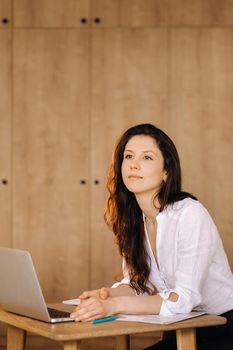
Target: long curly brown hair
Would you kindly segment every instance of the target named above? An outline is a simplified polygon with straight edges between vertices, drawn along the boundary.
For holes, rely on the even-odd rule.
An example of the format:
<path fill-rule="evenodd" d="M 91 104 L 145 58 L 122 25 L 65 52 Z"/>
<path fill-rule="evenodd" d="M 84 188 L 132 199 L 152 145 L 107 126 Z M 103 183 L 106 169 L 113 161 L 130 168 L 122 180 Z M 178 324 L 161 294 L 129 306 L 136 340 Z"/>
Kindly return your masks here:
<path fill-rule="evenodd" d="M 150 261 L 145 244 L 145 233 L 142 212 L 137 202 L 134 194 L 127 189 L 123 182 L 121 170 L 125 147 L 129 140 L 136 135 L 144 135 L 149 136 L 154 139 L 163 156 L 164 162 L 164 169 L 167 173 L 167 180 L 161 184 L 160 190 L 157 196 L 160 206 L 160 212 L 164 210 L 167 205 L 183 199 L 187 197 L 196 198 L 189 193 L 181 191 L 181 170 L 179 157 L 175 146 L 171 139 L 160 129 L 150 124 L 139 124 L 127 130 L 118 141 L 115 148 L 111 165 L 108 173 L 107 184 L 109 195 L 104 216 L 106 224 L 113 230 L 120 253 L 125 259 L 129 273 L 131 287 L 135 289 L 137 293 L 144 292 L 153 294 L 156 289 L 148 286 L 150 271 Z"/>

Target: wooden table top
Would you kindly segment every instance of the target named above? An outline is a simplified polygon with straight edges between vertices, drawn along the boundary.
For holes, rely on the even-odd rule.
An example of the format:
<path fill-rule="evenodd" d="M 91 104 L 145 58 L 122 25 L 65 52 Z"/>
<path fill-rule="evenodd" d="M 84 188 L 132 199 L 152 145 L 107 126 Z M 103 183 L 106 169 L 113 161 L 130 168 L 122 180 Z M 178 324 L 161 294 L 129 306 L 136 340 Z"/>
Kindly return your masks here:
<path fill-rule="evenodd" d="M 155 331 L 161 332 L 162 331 L 202 327 L 207 326 L 222 325 L 226 323 L 226 319 L 223 317 L 212 315 L 204 315 L 183 321 L 167 325 L 157 324 L 150 324 L 134 322 L 118 321 L 113 321 L 94 325 L 89 322 L 69 322 L 57 324 L 51 324 L 26 317 L 17 315 L 0 309 L 0 321 L 5 323 L 47 338 L 59 341 L 76 340 L 101 337 L 122 335 L 143 333 Z"/>

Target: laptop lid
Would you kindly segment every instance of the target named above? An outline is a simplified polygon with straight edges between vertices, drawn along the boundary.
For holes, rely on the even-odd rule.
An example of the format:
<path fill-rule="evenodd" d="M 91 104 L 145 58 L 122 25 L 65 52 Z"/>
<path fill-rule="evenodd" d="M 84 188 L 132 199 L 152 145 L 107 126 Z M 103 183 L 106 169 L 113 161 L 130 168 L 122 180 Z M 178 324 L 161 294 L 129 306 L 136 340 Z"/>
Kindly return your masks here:
<path fill-rule="evenodd" d="M 67 313 L 64 318 L 65 313 L 55 317 L 50 317 L 47 306 L 44 299 L 30 253 L 27 251 L 10 248 L 6 248 L 0 247 L 0 304 L 5 310 L 29 317 L 48 322 L 53 323 L 57 322 L 72 321 Z"/>

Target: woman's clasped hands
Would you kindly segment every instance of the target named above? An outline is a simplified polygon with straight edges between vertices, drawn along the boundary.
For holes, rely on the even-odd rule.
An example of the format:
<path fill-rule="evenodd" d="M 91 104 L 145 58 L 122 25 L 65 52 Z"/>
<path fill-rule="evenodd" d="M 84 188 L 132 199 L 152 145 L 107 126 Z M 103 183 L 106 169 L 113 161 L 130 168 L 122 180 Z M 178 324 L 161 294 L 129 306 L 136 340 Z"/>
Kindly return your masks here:
<path fill-rule="evenodd" d="M 110 316 L 114 314 L 114 298 L 110 297 L 109 288 L 103 288 L 95 290 L 83 292 L 79 297 L 80 301 L 80 305 L 76 307 L 74 311 L 71 313 L 70 317 L 77 321 L 82 321 L 80 322 L 89 321 Z"/>

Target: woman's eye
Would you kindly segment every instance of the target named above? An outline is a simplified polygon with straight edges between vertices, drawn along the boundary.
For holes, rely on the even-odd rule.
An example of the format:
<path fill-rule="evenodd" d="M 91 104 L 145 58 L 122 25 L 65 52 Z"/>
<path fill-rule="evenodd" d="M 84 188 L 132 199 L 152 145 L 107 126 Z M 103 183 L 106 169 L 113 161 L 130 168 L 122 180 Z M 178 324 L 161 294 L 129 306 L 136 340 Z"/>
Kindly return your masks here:
<path fill-rule="evenodd" d="M 144 159 L 148 160 L 152 160 L 154 159 L 150 156 L 146 155 L 145 154 Z"/>
<path fill-rule="evenodd" d="M 128 154 L 126 154 L 125 157 L 125 159 L 131 159 L 132 157 L 132 155 Z"/>

